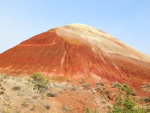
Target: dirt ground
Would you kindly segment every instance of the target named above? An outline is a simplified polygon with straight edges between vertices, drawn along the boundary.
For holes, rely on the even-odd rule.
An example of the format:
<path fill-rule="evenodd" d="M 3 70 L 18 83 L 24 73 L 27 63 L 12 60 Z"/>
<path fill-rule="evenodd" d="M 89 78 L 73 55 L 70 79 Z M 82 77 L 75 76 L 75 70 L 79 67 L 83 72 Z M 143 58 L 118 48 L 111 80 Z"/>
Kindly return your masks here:
<path fill-rule="evenodd" d="M 96 113 L 108 113 L 113 106 L 114 102 L 116 101 L 117 95 L 117 89 L 113 88 L 111 84 L 100 83 L 96 84 L 99 86 L 93 85 L 93 86 L 88 83 L 82 81 L 78 81 L 74 82 L 68 80 L 60 77 L 56 77 L 49 80 L 48 89 L 43 92 L 39 92 L 30 81 L 30 77 L 21 77 L 23 76 L 17 77 L 2 75 L 0 75 L 0 113 L 86 113 L 86 110 L 90 110 L 92 112 L 96 111 Z M 139 98 L 139 97 L 135 95 L 135 97 Z"/>

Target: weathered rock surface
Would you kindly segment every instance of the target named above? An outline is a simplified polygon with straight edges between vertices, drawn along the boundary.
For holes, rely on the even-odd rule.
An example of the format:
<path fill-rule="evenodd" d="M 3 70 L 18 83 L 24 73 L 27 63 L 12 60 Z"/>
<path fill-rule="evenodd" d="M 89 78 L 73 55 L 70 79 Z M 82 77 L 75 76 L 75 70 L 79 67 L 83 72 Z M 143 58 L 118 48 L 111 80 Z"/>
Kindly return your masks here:
<path fill-rule="evenodd" d="M 101 31 L 86 25 L 78 24 L 73 24 L 69 25 L 55 28 L 43 33 L 37 35 L 31 38 L 8 50 L 0 55 L 0 73 L 4 73 L 17 75 L 24 74 L 30 74 L 34 72 L 41 72 L 46 74 L 50 76 L 55 76 L 59 75 L 62 76 L 71 77 L 75 79 L 85 78 L 91 80 L 89 81 L 95 82 L 103 80 L 110 82 L 122 82 L 120 83 L 126 82 L 130 84 L 136 88 L 149 82 L 150 82 L 150 58 L 147 56 L 135 50 L 111 36 Z"/>

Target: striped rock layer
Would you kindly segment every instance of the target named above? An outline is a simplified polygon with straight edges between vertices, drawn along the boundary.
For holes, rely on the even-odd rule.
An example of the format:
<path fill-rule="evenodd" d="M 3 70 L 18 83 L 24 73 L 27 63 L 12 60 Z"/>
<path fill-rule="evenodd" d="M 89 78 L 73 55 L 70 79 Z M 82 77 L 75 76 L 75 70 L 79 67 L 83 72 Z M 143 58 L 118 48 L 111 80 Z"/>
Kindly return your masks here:
<path fill-rule="evenodd" d="M 138 87 L 149 82 L 150 82 L 150 57 L 147 56 L 128 46 L 110 35 L 106 33 L 89 26 L 81 24 L 71 24 L 64 26 L 54 28 L 48 31 L 37 35 L 33 37 L 6 51 L 0 55 L 0 73 L 4 73 L 17 75 L 24 74 L 30 74 L 36 72 L 41 72 L 46 74 L 50 76 L 63 76 L 77 78 L 89 78 L 89 79 L 97 82 L 100 81 L 119 82 L 124 83 L 126 82 L 130 84 L 134 87 Z"/>

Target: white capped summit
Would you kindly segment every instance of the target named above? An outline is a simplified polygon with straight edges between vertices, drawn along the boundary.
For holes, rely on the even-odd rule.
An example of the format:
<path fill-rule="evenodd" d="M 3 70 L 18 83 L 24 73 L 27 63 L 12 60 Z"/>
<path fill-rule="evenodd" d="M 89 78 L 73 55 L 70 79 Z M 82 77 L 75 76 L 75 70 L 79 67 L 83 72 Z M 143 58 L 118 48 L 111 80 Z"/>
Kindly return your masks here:
<path fill-rule="evenodd" d="M 143 57 L 145 57 L 147 60 L 147 56 L 139 52 L 125 44 L 120 41 L 112 36 L 102 31 L 87 25 L 83 24 L 75 23 L 77 24 L 71 24 L 63 26 L 62 26 L 55 28 L 56 32 L 58 36 L 62 37 L 67 40 L 71 43 L 81 42 L 86 44 L 92 47 L 94 51 L 101 50 L 105 51 L 107 53 L 113 53 L 122 55 L 134 58 L 141 59 Z"/>

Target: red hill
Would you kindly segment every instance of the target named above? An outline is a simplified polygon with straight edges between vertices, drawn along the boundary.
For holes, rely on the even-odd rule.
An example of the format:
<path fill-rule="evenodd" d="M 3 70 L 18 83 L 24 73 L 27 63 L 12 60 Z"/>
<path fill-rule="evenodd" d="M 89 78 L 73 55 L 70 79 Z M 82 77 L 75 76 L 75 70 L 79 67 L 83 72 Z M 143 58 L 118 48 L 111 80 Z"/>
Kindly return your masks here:
<path fill-rule="evenodd" d="M 8 50 L 0 55 L 0 72 L 10 74 L 16 75 L 25 74 L 30 74 L 34 72 L 40 72 L 45 73 L 50 76 L 65 76 L 75 78 L 80 78 L 78 79 L 84 78 L 88 79 L 92 81 L 101 81 L 116 82 L 114 81 L 121 82 L 129 82 L 132 86 L 136 87 L 144 84 L 150 82 L 150 58 L 147 56 L 131 48 L 125 44 L 121 42 L 115 38 L 101 31 L 86 25 L 78 24 L 72 24 L 70 25 L 64 26 L 52 29 L 48 31 L 35 36 L 31 38 Z"/>

